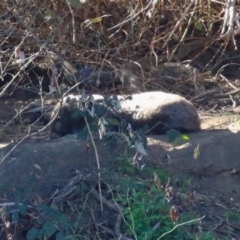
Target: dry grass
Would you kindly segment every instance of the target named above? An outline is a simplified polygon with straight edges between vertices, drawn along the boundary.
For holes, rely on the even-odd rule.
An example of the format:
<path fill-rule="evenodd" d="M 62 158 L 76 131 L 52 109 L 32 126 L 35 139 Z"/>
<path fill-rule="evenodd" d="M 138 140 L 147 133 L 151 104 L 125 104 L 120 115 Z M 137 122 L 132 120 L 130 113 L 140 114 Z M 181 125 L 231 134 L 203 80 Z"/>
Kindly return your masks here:
<path fill-rule="evenodd" d="M 157 1 L 135 0 L 131 1 L 125 0 L 94 0 L 78 1 L 70 0 L 34 1 L 30 0 L 17 3 L 5 0 L 0 7 L 1 25 L 0 29 L 2 76 L 11 69 L 16 69 L 14 51 L 17 46 L 30 59 L 30 63 L 44 64 L 48 67 L 54 62 L 66 60 L 78 68 L 91 65 L 99 69 L 114 69 L 124 65 L 130 68 L 142 81 L 144 90 L 152 90 L 156 89 L 167 91 L 181 87 L 181 81 L 177 80 L 173 87 L 165 82 L 156 78 L 161 72 L 146 73 L 141 70 L 138 63 L 144 58 L 149 57 L 160 62 L 193 60 L 210 49 L 204 60 L 205 67 L 204 72 L 210 72 L 217 66 L 215 70 L 220 68 L 224 63 L 223 59 L 233 59 L 234 51 L 240 47 L 237 35 L 229 41 L 223 40 L 220 36 L 224 21 L 224 13 L 226 5 L 217 1 L 206 0 L 194 1 L 167 1 L 161 0 Z M 189 91 L 183 86 L 184 90 L 173 91 L 189 98 L 195 97 L 196 87 L 191 83 L 190 97 L 185 93 Z M 184 84 L 189 81 L 185 79 Z"/>

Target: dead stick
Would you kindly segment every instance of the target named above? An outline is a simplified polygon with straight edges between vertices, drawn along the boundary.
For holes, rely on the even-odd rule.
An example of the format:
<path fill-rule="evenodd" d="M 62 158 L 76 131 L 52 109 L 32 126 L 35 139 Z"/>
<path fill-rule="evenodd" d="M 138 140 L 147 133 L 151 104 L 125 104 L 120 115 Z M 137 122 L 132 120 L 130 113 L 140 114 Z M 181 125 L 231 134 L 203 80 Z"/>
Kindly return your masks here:
<path fill-rule="evenodd" d="M 92 135 L 88 122 L 86 117 L 84 117 L 85 122 L 90 136 L 90 138 L 94 148 L 96 158 L 98 171 L 98 185 L 100 198 L 101 208 L 102 213 L 103 211 L 103 204 L 102 200 L 101 185 L 101 180 L 100 165 L 98 153 L 95 142 Z"/>

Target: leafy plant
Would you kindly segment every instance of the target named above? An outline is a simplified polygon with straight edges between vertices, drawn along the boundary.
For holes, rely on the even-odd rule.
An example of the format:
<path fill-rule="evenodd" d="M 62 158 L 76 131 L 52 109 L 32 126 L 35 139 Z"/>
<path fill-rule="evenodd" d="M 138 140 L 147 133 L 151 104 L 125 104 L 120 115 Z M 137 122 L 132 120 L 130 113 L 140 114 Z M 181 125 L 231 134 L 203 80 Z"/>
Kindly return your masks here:
<path fill-rule="evenodd" d="M 123 227 L 126 234 L 131 237 L 134 237 L 134 239 L 141 239 L 145 240 L 156 239 L 162 234 L 172 229 L 173 225 L 169 215 L 170 207 L 166 202 L 163 192 L 159 191 L 154 185 L 147 191 L 137 189 L 127 190 L 126 195 L 123 194 L 116 199 L 125 207 L 123 212 L 125 221 Z M 176 236 L 179 232 L 180 231 L 176 231 L 164 239 L 182 239 Z M 159 223 L 159 227 L 155 227 L 158 225 Z"/>
<path fill-rule="evenodd" d="M 76 119 L 82 119 L 86 123 L 83 125 L 89 125 L 89 130 L 86 126 L 81 130 L 77 133 L 77 138 L 83 140 L 87 140 L 90 134 L 94 133 L 99 132 L 99 138 L 104 139 L 106 138 L 111 139 L 111 145 L 116 145 L 118 139 L 123 140 L 128 143 L 128 146 L 136 149 L 136 157 L 142 159 L 143 155 L 147 155 L 145 149 L 147 142 L 145 134 L 143 134 L 144 128 L 138 131 L 134 131 L 131 126 L 118 116 L 116 113 L 120 106 L 120 100 L 114 95 L 103 100 L 94 105 L 95 101 L 92 96 L 85 94 L 84 90 L 79 101 L 79 108 L 71 116 L 71 118 Z"/>
<path fill-rule="evenodd" d="M 4 212 L 4 214 L 8 215 L 12 220 L 13 223 L 17 223 L 19 221 L 20 215 L 25 216 L 26 216 L 28 207 L 26 204 L 24 204 L 21 202 L 22 198 L 20 194 L 17 194 L 15 197 L 15 199 L 14 204 L 10 205 L 5 207 Z"/>
<path fill-rule="evenodd" d="M 237 227 L 235 228 L 240 228 L 240 209 L 236 209 L 236 210 L 227 211 L 224 215 L 228 222 L 232 222 L 230 223 L 234 225 L 235 226 Z"/>
<path fill-rule="evenodd" d="M 119 161 L 120 165 L 119 170 L 124 173 L 127 174 L 131 175 L 132 176 L 138 173 L 137 169 L 131 164 L 132 160 L 132 157 L 127 155 L 122 155 L 118 157 L 117 156 L 116 160 Z"/>
<path fill-rule="evenodd" d="M 34 211 L 36 211 L 38 216 L 36 220 L 32 221 L 32 228 L 29 229 L 26 236 L 28 240 L 37 239 L 44 239 L 45 237 L 49 237 L 55 235 L 55 240 L 62 240 L 66 236 L 70 234 L 71 229 L 74 225 L 68 221 L 67 216 L 56 208 L 52 206 L 44 205 L 38 205 Z M 29 210 L 33 211 L 33 208 L 21 202 L 22 198 L 18 193 L 15 198 L 14 204 L 6 206 L 4 210 L 4 214 L 10 217 L 12 223 L 19 223 L 22 219 L 21 217 L 27 217 L 27 211 Z"/>
<path fill-rule="evenodd" d="M 189 137 L 187 135 L 183 134 L 176 130 L 172 129 L 167 132 L 167 133 L 170 144 L 171 143 L 176 146 L 177 145 L 181 144 L 184 141 L 182 140 L 187 141 L 189 140 Z"/>
<path fill-rule="evenodd" d="M 184 177 L 183 177 L 178 181 L 179 185 L 179 189 L 180 187 L 181 191 L 185 191 L 189 190 L 189 189 L 191 185 L 192 181 L 191 177 L 187 176 Z"/>
<path fill-rule="evenodd" d="M 68 221 L 67 216 L 57 209 L 51 206 L 44 205 L 40 205 L 36 207 L 39 213 L 39 216 L 36 223 L 34 227 L 29 230 L 27 234 L 27 239 L 31 240 L 32 239 L 42 239 L 46 237 L 49 237 L 55 234 L 56 235 L 55 240 L 60 240 L 64 239 L 64 236 L 69 235 L 70 231 L 73 226 L 73 224 Z M 35 226 L 37 225 L 38 227 Z"/>

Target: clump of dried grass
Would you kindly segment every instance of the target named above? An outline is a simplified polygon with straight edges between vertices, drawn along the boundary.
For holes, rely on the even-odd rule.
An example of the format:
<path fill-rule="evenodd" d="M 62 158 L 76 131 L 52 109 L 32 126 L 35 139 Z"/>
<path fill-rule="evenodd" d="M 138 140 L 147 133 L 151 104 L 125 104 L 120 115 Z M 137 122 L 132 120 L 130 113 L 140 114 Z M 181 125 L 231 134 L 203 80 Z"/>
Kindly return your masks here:
<path fill-rule="evenodd" d="M 199 38 L 207 38 L 206 48 L 213 47 L 224 50 L 227 48 L 232 48 L 234 44 L 225 45 L 221 48 L 223 41 L 215 39 L 220 33 L 223 21 L 222 9 L 226 6 L 217 1 L 202 0 L 200 1 L 188 1 L 184 0 L 176 1 L 150 0 L 135 0 L 131 1 L 125 0 L 103 0 L 69 1 L 65 0 L 43 1 L 35 1 L 29 0 L 16 3 L 9 1 L 3 2 L 0 7 L 2 21 L 1 28 L 1 32 L 2 60 L 6 65 L 10 64 L 14 51 L 14 47 L 19 47 L 28 56 L 40 51 L 39 55 L 35 60 L 50 56 L 49 52 L 57 52 L 59 57 L 63 57 L 67 59 L 72 63 L 81 65 L 86 63 L 113 68 L 121 64 L 128 64 L 128 61 L 134 61 L 143 57 L 165 55 L 167 59 L 172 59 L 172 55 L 176 53 L 179 43 L 192 41 Z M 137 68 L 136 74 L 141 75 L 141 71 Z"/>

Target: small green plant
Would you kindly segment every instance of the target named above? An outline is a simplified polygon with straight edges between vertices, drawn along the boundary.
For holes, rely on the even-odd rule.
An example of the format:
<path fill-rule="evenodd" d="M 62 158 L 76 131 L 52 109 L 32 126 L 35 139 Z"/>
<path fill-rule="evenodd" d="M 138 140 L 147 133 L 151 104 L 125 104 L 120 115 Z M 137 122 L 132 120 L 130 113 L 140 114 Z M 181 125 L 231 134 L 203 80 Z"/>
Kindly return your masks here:
<path fill-rule="evenodd" d="M 70 234 L 70 231 L 73 226 L 73 224 L 68 221 L 67 216 L 57 209 L 52 206 L 44 205 L 38 205 L 34 210 L 37 213 L 38 217 L 32 221 L 32 227 L 28 230 L 26 238 L 29 240 L 38 239 L 45 239 L 46 237 L 50 237 L 54 235 L 56 240 L 62 240 L 66 236 Z M 17 223 L 22 221 L 27 215 L 27 211 L 34 211 L 32 207 L 21 202 L 22 198 L 19 194 L 15 196 L 15 200 L 14 204 L 6 206 L 4 210 L 4 214 L 10 217 L 12 223 Z"/>
<path fill-rule="evenodd" d="M 148 176 L 154 176 L 154 173 L 156 173 L 159 178 L 160 178 L 162 182 L 167 183 L 169 176 L 169 174 L 167 170 L 163 168 L 160 167 L 160 166 L 156 169 L 157 168 L 153 168 L 150 166 L 146 166 L 143 171 L 143 175 L 144 174 Z"/>
<path fill-rule="evenodd" d="M 191 178 L 186 176 L 187 177 L 182 177 L 180 181 L 179 182 L 179 187 L 181 190 L 182 191 L 189 191 L 189 190 L 191 186 L 192 180 Z"/>
<path fill-rule="evenodd" d="M 183 141 L 188 141 L 190 139 L 188 135 L 183 134 L 176 130 L 172 129 L 168 131 L 167 132 L 169 142 L 175 146 L 180 145 L 183 143 L 185 142 Z"/>
<path fill-rule="evenodd" d="M 52 206 L 42 205 L 38 205 L 37 208 L 39 215 L 37 222 L 34 227 L 29 230 L 27 234 L 27 239 L 31 240 L 32 239 L 44 239 L 45 237 L 49 237 L 55 234 L 56 234 L 55 240 L 63 240 L 65 236 L 69 235 L 70 231 L 73 226 L 73 224 L 68 221 L 67 216 L 57 209 Z"/>
<path fill-rule="evenodd" d="M 240 228 L 240 209 L 234 209 L 236 210 L 227 211 L 224 215 L 225 219 L 226 217 L 228 222 L 229 222 L 237 228 Z"/>
<path fill-rule="evenodd" d="M 22 197 L 19 193 L 15 195 L 15 202 L 14 200 L 13 204 L 5 206 L 3 209 L 3 214 L 9 216 L 12 221 L 12 223 L 17 223 L 19 220 L 21 216 L 26 216 L 27 214 L 28 206 L 26 204 L 22 203 Z"/>
<path fill-rule="evenodd" d="M 127 190 L 126 194 L 119 196 L 116 200 L 121 203 L 124 207 L 123 213 L 124 217 L 124 222 L 123 231 L 129 236 L 135 239 L 140 239 L 147 240 L 156 239 L 162 234 L 172 229 L 174 225 L 171 220 L 169 215 L 170 207 L 166 202 L 163 192 L 162 192 L 153 185 L 148 191 L 141 190 L 137 189 Z M 168 235 L 165 239 L 182 239 L 181 234 L 178 229 L 177 231 L 172 233 Z"/>
<path fill-rule="evenodd" d="M 214 234 L 210 232 L 202 232 L 199 237 L 199 240 L 212 240 L 216 239 Z M 197 237 L 195 236 L 194 236 L 195 238 Z"/>
<path fill-rule="evenodd" d="M 119 169 L 122 173 L 131 175 L 132 176 L 137 174 L 138 172 L 137 168 L 132 165 L 132 156 L 124 155 L 122 155 L 118 157 L 117 156 L 116 160 L 119 161 L 120 165 Z"/>
<path fill-rule="evenodd" d="M 71 118 L 77 122 L 82 122 L 85 127 L 77 133 L 77 139 L 85 141 L 89 138 L 90 134 L 98 132 L 100 140 L 105 139 L 109 139 L 112 146 L 116 146 L 118 139 L 124 140 L 128 145 L 130 147 L 136 149 L 136 155 L 141 158 L 147 154 L 144 148 L 147 142 L 145 134 L 145 127 L 137 131 L 133 130 L 130 124 L 126 123 L 124 119 L 119 116 L 118 117 L 113 114 L 117 112 L 120 108 L 120 100 L 115 96 L 110 97 L 105 97 L 105 99 L 98 102 L 98 104 L 94 104 L 94 99 L 91 95 L 87 96 L 84 90 L 81 95 L 80 103 L 79 109 L 77 109 L 72 113 Z"/>

